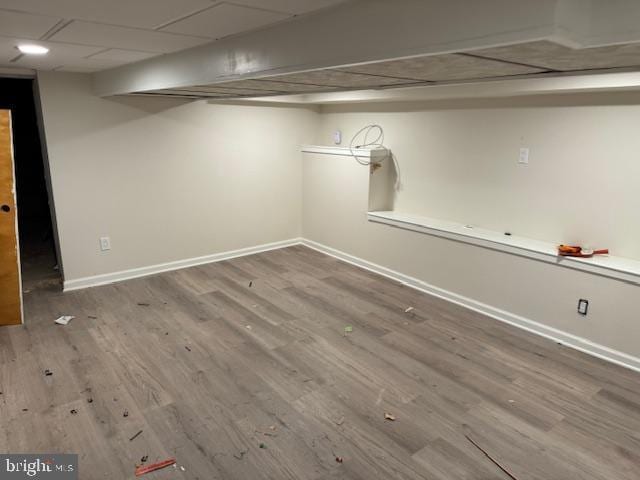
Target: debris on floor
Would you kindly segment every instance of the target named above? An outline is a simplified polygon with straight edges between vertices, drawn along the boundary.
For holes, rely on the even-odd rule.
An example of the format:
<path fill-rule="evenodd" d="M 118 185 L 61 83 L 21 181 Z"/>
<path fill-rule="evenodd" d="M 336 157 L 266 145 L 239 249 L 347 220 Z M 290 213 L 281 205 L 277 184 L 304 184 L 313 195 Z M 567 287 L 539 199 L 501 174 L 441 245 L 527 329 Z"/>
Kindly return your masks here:
<path fill-rule="evenodd" d="M 129 439 L 129 441 L 133 441 L 135 439 L 144 432 L 142 431 L 144 430 L 139 430 L 138 432 Z"/>
<path fill-rule="evenodd" d="M 238 453 L 233 455 L 235 459 L 242 460 L 244 456 L 248 453 L 248 450 L 243 450 L 239 452 Z"/>
<path fill-rule="evenodd" d="M 93 403 L 93 399 L 92 398 L 88 398 L 87 401 L 87 403 Z"/>
<path fill-rule="evenodd" d="M 340 417 L 336 422 L 335 420 L 336 425 L 338 425 L 339 426 L 343 424 L 345 420 L 344 416 Z"/>
<path fill-rule="evenodd" d="M 384 419 L 387 420 L 391 421 L 395 421 L 396 419 L 395 415 L 391 414 L 392 413 L 385 412 L 384 415 Z"/>
<path fill-rule="evenodd" d="M 246 329 L 247 329 L 251 330 L 252 328 L 252 326 L 250 325 L 246 325 Z"/>
<path fill-rule="evenodd" d="M 343 463 L 344 460 L 343 457 L 337 456 L 336 455 L 335 459 L 337 463 Z"/>
<path fill-rule="evenodd" d="M 126 418 L 129 416 L 129 413 L 126 409 L 123 413 L 123 417 Z"/>
<path fill-rule="evenodd" d="M 72 320 L 76 317 L 72 316 L 61 316 L 55 320 L 55 323 L 61 325 L 66 325 Z"/>
<path fill-rule="evenodd" d="M 259 446 L 260 449 L 265 449 L 267 448 L 266 444 L 262 443 L 260 443 Z"/>
<path fill-rule="evenodd" d="M 185 346 L 185 349 L 190 352 L 192 351 L 190 347 L 189 346 Z"/>
<path fill-rule="evenodd" d="M 94 320 L 99 318 L 97 316 L 89 315 L 87 317 L 88 319 L 92 319 Z"/>
<path fill-rule="evenodd" d="M 70 412 L 70 414 L 75 415 L 79 412 L 75 409 L 71 409 Z"/>
<path fill-rule="evenodd" d="M 28 410 L 28 408 L 23 408 L 22 410 L 23 412 L 27 412 Z"/>
<path fill-rule="evenodd" d="M 348 325 L 344 327 L 344 335 L 346 336 L 347 333 L 352 333 L 353 331 L 353 326 L 349 325 Z"/>
<path fill-rule="evenodd" d="M 151 305 L 148 303 L 141 302 L 136 304 L 139 306 L 148 307 Z"/>
<path fill-rule="evenodd" d="M 250 281 L 249 284 L 250 289 L 252 287 L 252 283 L 254 282 Z"/>
<path fill-rule="evenodd" d="M 275 432 L 276 428 L 276 427 L 272 425 L 269 428 L 270 431 L 255 430 L 255 432 L 261 434 L 265 436 L 273 437 L 277 437 L 279 435 Z"/>
<path fill-rule="evenodd" d="M 180 470 L 184 472 L 185 470 L 186 472 L 186 468 L 183 466 L 178 467 L 180 468 Z"/>
<path fill-rule="evenodd" d="M 518 480 L 518 479 L 489 454 L 473 440 L 469 436 L 465 434 L 465 438 L 481 452 L 495 465 L 504 473 L 513 480 Z"/>
<path fill-rule="evenodd" d="M 52 376 L 53 374 L 53 372 L 51 370 L 47 369 L 44 371 L 44 375 L 47 376 Z"/>
<path fill-rule="evenodd" d="M 135 474 L 137 476 L 141 476 L 145 474 L 159 470 L 170 466 L 175 464 L 176 462 L 175 458 L 172 458 L 156 463 L 146 466 L 140 466 L 136 467 Z"/>
<path fill-rule="evenodd" d="M 409 313 L 414 310 L 414 307 L 409 307 L 404 310 L 405 313 Z"/>
<path fill-rule="evenodd" d="M 142 463 L 146 463 L 148 459 L 148 455 L 144 455 L 141 459 L 140 462 Z"/>

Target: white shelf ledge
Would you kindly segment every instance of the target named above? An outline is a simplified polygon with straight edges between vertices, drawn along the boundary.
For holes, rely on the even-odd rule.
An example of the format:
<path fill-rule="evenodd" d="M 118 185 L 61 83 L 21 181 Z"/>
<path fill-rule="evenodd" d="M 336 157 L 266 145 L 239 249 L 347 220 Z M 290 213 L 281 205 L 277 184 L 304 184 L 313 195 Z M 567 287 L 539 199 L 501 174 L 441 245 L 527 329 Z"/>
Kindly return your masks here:
<path fill-rule="evenodd" d="M 595 256 L 591 258 L 559 257 L 557 253 L 557 245 L 550 243 L 502 233 L 452 222 L 421 216 L 390 211 L 368 212 L 368 221 L 385 224 L 404 229 L 454 240 L 558 265 L 564 267 L 583 271 L 640 285 L 640 261 L 607 255 Z"/>
<path fill-rule="evenodd" d="M 373 161 L 382 161 L 387 157 L 389 153 L 388 149 L 382 148 L 354 148 L 353 153 L 349 147 L 329 146 L 303 145 L 300 151 L 307 153 L 325 154 L 332 155 L 347 156 L 352 157 L 354 152 L 358 158 L 364 158 Z"/>

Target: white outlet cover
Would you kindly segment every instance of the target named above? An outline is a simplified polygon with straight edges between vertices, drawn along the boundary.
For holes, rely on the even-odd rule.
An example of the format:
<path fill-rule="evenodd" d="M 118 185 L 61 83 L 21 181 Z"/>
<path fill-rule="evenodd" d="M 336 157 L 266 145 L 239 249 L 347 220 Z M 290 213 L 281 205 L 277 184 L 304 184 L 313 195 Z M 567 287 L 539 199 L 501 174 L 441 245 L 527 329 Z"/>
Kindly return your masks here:
<path fill-rule="evenodd" d="M 529 152 L 530 152 L 529 148 L 525 147 L 521 147 L 519 152 L 519 156 L 518 163 L 521 164 L 529 164 Z"/>
<path fill-rule="evenodd" d="M 100 245 L 101 251 L 107 251 L 111 249 L 110 238 L 108 237 L 100 237 Z"/>
<path fill-rule="evenodd" d="M 339 145 L 342 143 L 342 133 L 340 130 L 336 130 L 333 135 L 334 144 Z"/>

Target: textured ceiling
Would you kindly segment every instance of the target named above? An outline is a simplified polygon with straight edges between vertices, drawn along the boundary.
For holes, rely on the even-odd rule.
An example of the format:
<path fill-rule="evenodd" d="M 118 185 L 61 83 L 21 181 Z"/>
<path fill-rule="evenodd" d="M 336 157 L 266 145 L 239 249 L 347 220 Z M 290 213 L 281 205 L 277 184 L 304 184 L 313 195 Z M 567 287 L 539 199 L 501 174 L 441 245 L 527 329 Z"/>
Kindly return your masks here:
<path fill-rule="evenodd" d="M 541 69 L 522 65 L 478 58 L 461 54 L 450 54 L 446 55 L 430 56 L 388 61 L 339 69 L 344 72 L 361 73 L 391 77 L 398 77 L 422 81 L 449 81 L 538 73 L 542 71 Z"/>
<path fill-rule="evenodd" d="M 567 71 L 627 67 L 640 67 L 640 44 L 631 44 L 581 49 L 574 49 L 548 41 L 539 41 L 528 43 L 488 49 L 474 50 L 470 54 L 484 57 L 522 63 L 548 69 L 560 71 Z"/>
<path fill-rule="evenodd" d="M 377 62 L 354 66 L 340 67 L 253 79 L 219 83 L 212 85 L 163 90 L 142 93 L 161 95 L 183 96 L 191 98 L 206 97 L 232 98 L 265 96 L 301 93 L 401 87 L 487 79 L 513 78 L 518 76 L 546 74 L 550 72 L 574 72 L 625 67 L 640 67 L 640 44 L 632 44 L 583 49 L 573 49 L 548 41 L 537 41 L 495 48 L 456 53 Z"/>

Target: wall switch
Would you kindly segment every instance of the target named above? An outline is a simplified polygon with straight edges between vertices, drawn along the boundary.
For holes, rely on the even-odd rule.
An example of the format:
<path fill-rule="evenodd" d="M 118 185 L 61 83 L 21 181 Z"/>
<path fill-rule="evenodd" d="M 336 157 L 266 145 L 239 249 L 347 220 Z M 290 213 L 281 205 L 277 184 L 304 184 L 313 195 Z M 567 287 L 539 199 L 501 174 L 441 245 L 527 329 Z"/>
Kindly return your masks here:
<path fill-rule="evenodd" d="M 523 147 L 521 147 L 519 152 L 519 156 L 518 163 L 521 164 L 528 164 L 529 162 L 529 148 Z"/>
<path fill-rule="evenodd" d="M 588 312 L 589 301 L 585 299 L 579 299 L 578 306 L 577 310 L 580 315 L 586 316 Z"/>
<path fill-rule="evenodd" d="M 340 130 L 336 130 L 333 135 L 333 138 L 334 144 L 338 145 L 342 143 L 342 133 Z"/>
<path fill-rule="evenodd" d="M 107 251 L 111 249 L 110 237 L 100 237 L 100 247 L 101 251 Z"/>

